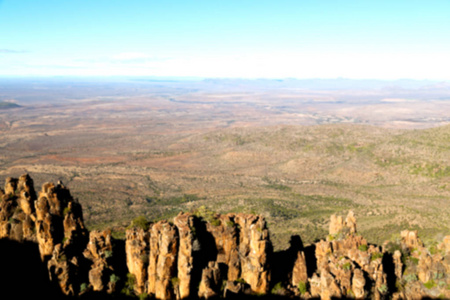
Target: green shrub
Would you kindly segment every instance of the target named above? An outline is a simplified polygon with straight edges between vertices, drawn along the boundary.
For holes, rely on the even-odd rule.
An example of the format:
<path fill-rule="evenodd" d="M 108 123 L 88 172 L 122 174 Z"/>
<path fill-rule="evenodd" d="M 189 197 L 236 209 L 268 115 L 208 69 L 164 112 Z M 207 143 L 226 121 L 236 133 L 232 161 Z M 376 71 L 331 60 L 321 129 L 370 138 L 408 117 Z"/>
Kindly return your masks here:
<path fill-rule="evenodd" d="M 351 268 L 351 264 L 352 263 L 348 262 L 344 264 L 343 263 L 342 268 L 345 270 L 350 270 Z"/>
<path fill-rule="evenodd" d="M 58 260 L 59 262 L 63 262 L 67 261 L 67 256 L 64 254 L 63 254 L 59 256 Z"/>
<path fill-rule="evenodd" d="M 438 251 L 438 250 L 436 246 L 437 245 L 432 245 L 429 247 L 429 251 L 431 255 L 435 255 Z"/>
<path fill-rule="evenodd" d="M 88 288 L 89 284 L 88 286 L 88 283 L 82 283 L 80 286 L 80 293 L 81 293 L 85 292 Z"/>
<path fill-rule="evenodd" d="M 119 281 L 120 279 L 120 277 L 114 274 L 113 273 L 110 277 L 110 280 L 108 280 L 112 283 L 115 283 Z"/>
<path fill-rule="evenodd" d="M 127 296 L 134 296 L 134 288 L 136 281 L 135 277 L 133 274 L 129 273 L 127 275 L 127 280 L 125 283 L 125 285 L 121 292 Z"/>
<path fill-rule="evenodd" d="M 437 285 L 433 279 L 430 280 L 425 283 L 424 282 L 424 286 L 428 289 L 431 289 L 437 286 Z"/>
<path fill-rule="evenodd" d="M 380 258 L 382 259 L 383 257 L 383 253 L 380 252 L 376 252 L 372 254 L 371 257 L 371 261 L 372 261 L 376 260 Z"/>
<path fill-rule="evenodd" d="M 360 245 L 358 248 L 360 251 L 364 251 L 364 252 L 368 250 L 368 246 L 365 244 Z"/>
<path fill-rule="evenodd" d="M 63 212 L 63 216 L 65 216 L 72 211 L 71 210 L 69 207 L 65 207 L 67 208 L 64 208 Z"/>
<path fill-rule="evenodd" d="M 272 294 L 277 294 L 281 291 L 285 289 L 284 288 L 282 282 L 279 282 L 275 284 L 271 291 Z"/>
<path fill-rule="evenodd" d="M 241 278 L 237 278 L 239 279 L 235 280 L 235 283 L 247 284 L 248 283 L 244 280 L 246 279 Z"/>
<path fill-rule="evenodd" d="M 226 221 L 227 228 L 228 227 L 234 227 L 235 225 L 235 223 L 233 221 L 229 220 L 230 221 Z"/>
<path fill-rule="evenodd" d="M 381 285 L 378 289 L 380 293 L 385 294 L 388 292 L 388 289 L 386 285 L 384 284 L 382 285 Z"/>
<path fill-rule="evenodd" d="M 211 225 L 215 226 L 219 226 L 221 225 L 221 221 L 219 219 L 215 218 L 210 221 Z"/>
<path fill-rule="evenodd" d="M 106 250 L 105 253 L 105 258 L 109 258 L 112 257 L 113 253 L 111 250 Z"/>
<path fill-rule="evenodd" d="M 418 265 L 419 261 L 419 259 L 414 257 L 410 257 L 409 259 L 414 265 Z"/>
<path fill-rule="evenodd" d="M 307 292 L 308 288 L 307 283 L 306 283 L 302 281 L 301 280 L 298 284 L 298 289 L 301 295 L 303 295 Z"/>
<path fill-rule="evenodd" d="M 147 232 L 148 228 L 149 230 L 150 224 L 146 218 L 145 216 L 139 216 L 132 220 L 132 221 L 129 227 L 130 228 L 140 228 Z"/>
<path fill-rule="evenodd" d="M 403 275 L 403 280 L 404 278 L 405 282 L 409 283 L 415 281 L 417 281 L 418 278 L 417 278 L 416 274 L 408 274 L 404 276 Z"/>
<path fill-rule="evenodd" d="M 180 279 L 178 277 L 174 277 L 172 278 L 171 279 L 171 284 L 173 288 L 174 288 L 178 287 L 180 283 Z"/>
<path fill-rule="evenodd" d="M 149 294 L 148 294 L 144 292 L 144 293 L 139 294 L 139 300 L 144 300 L 149 299 Z"/>

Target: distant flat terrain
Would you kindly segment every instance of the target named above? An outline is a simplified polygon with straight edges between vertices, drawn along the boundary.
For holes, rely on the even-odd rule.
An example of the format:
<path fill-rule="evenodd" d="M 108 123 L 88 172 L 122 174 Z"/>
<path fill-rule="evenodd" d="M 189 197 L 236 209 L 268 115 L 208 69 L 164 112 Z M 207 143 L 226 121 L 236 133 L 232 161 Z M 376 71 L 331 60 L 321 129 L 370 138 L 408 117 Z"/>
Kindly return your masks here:
<path fill-rule="evenodd" d="M 326 235 L 330 213 L 346 213 L 350 208 L 355 211 L 362 234 L 370 241 L 379 243 L 407 227 L 417 229 L 425 239 L 435 239 L 450 232 L 448 217 L 450 210 L 450 90 L 445 83 L 416 83 L 405 87 L 378 83 L 372 88 L 346 82 L 347 86 L 339 89 L 320 86 L 309 89 L 297 82 L 207 80 L 166 82 L 141 80 L 109 82 L 57 81 L 0 81 L 0 100 L 13 99 L 20 107 L 10 110 L 0 110 L 0 180 L 29 171 L 38 187 L 49 178 L 63 181 L 84 206 L 86 223 L 93 229 L 112 225 L 120 232 L 134 216 L 145 215 L 150 219 L 164 218 L 205 205 L 219 212 L 256 212 L 267 217 L 276 247 L 284 249 L 291 234 L 300 234 L 306 244 Z"/>

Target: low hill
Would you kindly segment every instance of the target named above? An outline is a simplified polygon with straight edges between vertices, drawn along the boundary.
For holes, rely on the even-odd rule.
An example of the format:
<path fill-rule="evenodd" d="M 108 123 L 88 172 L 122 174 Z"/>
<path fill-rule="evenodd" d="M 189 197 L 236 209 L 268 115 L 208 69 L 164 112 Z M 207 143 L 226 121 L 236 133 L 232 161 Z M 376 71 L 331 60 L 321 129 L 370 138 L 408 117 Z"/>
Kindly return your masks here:
<path fill-rule="evenodd" d="M 5 109 L 16 108 L 21 107 L 21 106 L 17 104 L 12 102 L 8 102 L 0 101 L 0 109 Z"/>

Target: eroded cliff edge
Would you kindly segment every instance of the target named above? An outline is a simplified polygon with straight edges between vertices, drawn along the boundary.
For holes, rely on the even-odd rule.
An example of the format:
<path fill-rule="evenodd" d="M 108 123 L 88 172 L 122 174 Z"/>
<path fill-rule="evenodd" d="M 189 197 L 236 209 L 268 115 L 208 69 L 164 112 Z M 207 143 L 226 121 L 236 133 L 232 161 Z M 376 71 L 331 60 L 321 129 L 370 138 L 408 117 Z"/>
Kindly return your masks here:
<path fill-rule="evenodd" d="M 32 180 L 26 173 L 19 178 L 7 178 L 4 190 L 0 189 L 0 234 L 2 253 L 8 253 L 2 268 L 4 274 L 13 274 L 5 284 L 19 282 L 21 287 L 34 286 L 50 292 L 41 285 L 52 287 L 55 294 L 86 297 L 93 296 L 146 296 L 163 299 L 205 298 L 262 295 L 276 295 L 290 297 L 331 299 L 336 298 L 412 299 L 429 298 L 450 298 L 450 236 L 445 237 L 441 243 L 430 248 L 425 248 L 415 231 L 402 231 L 400 240 L 387 242 L 380 246 L 370 245 L 357 232 L 356 218 L 351 211 L 345 219 L 340 216 L 331 216 L 329 237 L 305 248 L 297 235 L 292 238 L 290 248 L 279 253 L 273 253 L 268 229 L 264 217 L 247 214 L 217 214 L 202 208 L 195 213 L 181 213 L 171 221 L 148 223 L 144 220 L 134 222 L 127 231 L 125 241 L 115 240 L 109 230 L 88 232 L 84 225 L 81 205 L 72 197 L 69 190 L 60 182 L 56 184 L 46 183 L 37 195 Z M 21 273 L 11 269 L 17 267 L 13 262 L 19 253 L 25 269 L 33 262 L 32 270 L 25 270 Z M 31 259 L 32 255 L 39 256 L 40 266 L 34 258 L 28 263 L 21 256 Z M 14 247 L 21 250 L 26 246 L 29 252 L 9 251 Z"/>

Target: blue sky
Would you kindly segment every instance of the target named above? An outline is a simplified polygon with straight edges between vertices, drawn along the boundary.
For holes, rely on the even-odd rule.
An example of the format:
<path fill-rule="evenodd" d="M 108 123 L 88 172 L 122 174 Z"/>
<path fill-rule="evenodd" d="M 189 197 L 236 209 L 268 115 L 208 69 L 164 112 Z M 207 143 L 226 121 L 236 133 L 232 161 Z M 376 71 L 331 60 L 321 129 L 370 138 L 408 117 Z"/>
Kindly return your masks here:
<path fill-rule="evenodd" d="M 157 76 L 235 77 L 244 78 L 361 78 L 394 79 L 402 78 L 450 80 L 450 1 L 413 1 L 373 0 L 343 1 L 299 0 L 295 1 L 197 0 L 186 1 L 152 0 L 141 1 L 133 0 L 0 0 L 0 76 L 108 76 L 112 75 Z"/>

